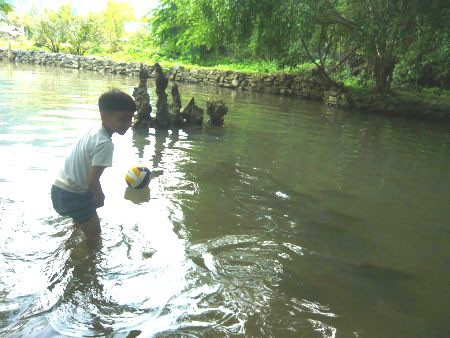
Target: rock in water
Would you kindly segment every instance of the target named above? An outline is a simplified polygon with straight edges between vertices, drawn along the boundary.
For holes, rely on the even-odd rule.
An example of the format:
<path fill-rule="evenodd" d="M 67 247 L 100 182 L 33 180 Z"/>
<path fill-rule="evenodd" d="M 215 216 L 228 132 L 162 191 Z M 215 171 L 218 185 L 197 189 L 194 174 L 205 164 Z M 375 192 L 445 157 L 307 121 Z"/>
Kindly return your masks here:
<path fill-rule="evenodd" d="M 218 100 L 214 101 L 212 100 L 208 100 L 207 103 L 207 113 L 210 117 L 209 123 L 213 125 L 220 126 L 224 124 L 224 115 L 226 115 L 228 111 L 228 108 L 222 100 Z"/>

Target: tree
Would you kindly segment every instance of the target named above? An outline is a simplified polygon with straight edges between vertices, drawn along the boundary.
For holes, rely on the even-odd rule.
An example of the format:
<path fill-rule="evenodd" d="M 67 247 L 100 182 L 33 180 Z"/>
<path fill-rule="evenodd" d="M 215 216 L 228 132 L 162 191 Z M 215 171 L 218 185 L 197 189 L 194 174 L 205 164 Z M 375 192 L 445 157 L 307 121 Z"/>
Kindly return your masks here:
<path fill-rule="evenodd" d="M 71 53 L 81 55 L 94 48 L 99 48 L 104 42 L 108 43 L 111 51 L 114 52 L 119 51 L 124 33 L 124 26 L 125 22 L 134 18 L 132 14 L 129 4 L 123 2 L 119 3 L 109 1 L 105 10 L 98 14 L 91 14 L 87 16 L 75 15 L 70 4 L 63 5 L 56 11 L 50 11 L 46 10 L 37 20 L 33 28 L 33 36 L 37 45 L 45 47 L 54 52 L 60 52 L 63 47 Z"/>
<path fill-rule="evenodd" d="M 450 84 L 450 46 L 449 42 L 450 26 L 450 7 L 442 7 L 436 2 L 431 1 L 428 16 L 420 18 L 412 41 L 408 48 L 403 52 L 394 71 L 394 79 L 397 85 L 436 86 L 449 88 Z"/>
<path fill-rule="evenodd" d="M 319 74 L 332 84 L 336 78 L 336 73 L 352 60 L 364 63 L 367 74 L 373 78 L 375 93 L 386 94 L 389 90 L 395 74 L 396 65 L 400 65 L 403 72 L 416 69 L 413 76 L 425 78 L 440 76 L 440 83 L 444 83 L 448 77 L 448 43 L 450 16 L 450 9 L 444 0 L 302 0 L 162 0 L 150 18 L 151 34 L 162 51 L 174 57 L 190 57 L 195 62 L 194 52 L 199 51 L 201 60 L 211 55 L 232 53 L 236 58 L 250 57 L 255 61 L 264 60 L 276 62 L 280 68 L 294 67 L 307 61 L 315 63 Z"/>
<path fill-rule="evenodd" d="M 161 0 L 159 5 L 152 13 L 150 20 L 151 33 L 161 46 L 163 51 L 173 56 L 189 57 L 191 61 L 204 60 L 211 54 L 216 56 L 218 52 L 222 54 L 231 51 L 238 55 L 243 49 L 246 54 L 252 48 L 248 48 L 252 35 L 257 28 L 255 22 L 266 22 L 262 20 L 258 20 L 258 15 L 252 17 L 252 13 L 265 16 L 273 11 L 273 6 L 266 5 L 260 5 L 261 1 L 252 0 L 248 1 L 234 0 L 219 1 L 199 0 L 190 1 L 186 0 Z M 277 46 L 282 44 L 276 38 L 271 42 L 277 42 Z M 272 50 L 277 50 L 276 45 Z"/>
<path fill-rule="evenodd" d="M 34 37 L 37 44 L 47 48 L 53 52 L 60 52 L 63 43 L 67 42 L 69 27 L 71 27 L 73 20 L 72 14 L 72 9 L 69 4 L 67 4 L 60 7 L 58 11 L 45 11 L 43 15 L 37 20 L 34 30 Z"/>
<path fill-rule="evenodd" d="M 5 0 L 0 0 L 0 18 L 3 17 L 5 18 L 7 14 L 13 10 L 13 6 Z"/>
<path fill-rule="evenodd" d="M 104 39 L 101 28 L 102 26 L 102 21 L 100 17 L 96 15 L 92 14 L 88 16 L 77 16 L 73 17 L 71 24 L 67 29 L 67 41 L 70 45 L 69 52 L 73 54 L 81 55 L 85 54 L 88 50 L 93 48 L 101 44 Z"/>
<path fill-rule="evenodd" d="M 18 27 L 23 27 L 24 29 L 25 36 L 29 38 L 33 37 L 32 36 L 35 24 L 34 22 L 35 20 L 34 18 L 35 14 L 31 11 L 27 13 L 18 13 L 13 11 L 8 14 L 7 19 L 9 23 Z"/>
<path fill-rule="evenodd" d="M 426 25 L 438 30 L 445 20 L 441 12 L 448 7 L 443 0 L 432 0 L 425 2 L 418 0 L 362 0 L 358 1 L 344 0 L 323 0 L 315 2 L 321 5 L 320 15 L 316 16 L 318 24 L 324 24 L 338 26 L 338 36 L 343 46 L 355 45 L 358 52 L 366 59 L 366 63 L 371 67 L 375 83 L 374 92 L 382 94 L 386 94 L 390 89 L 395 68 L 416 40 L 418 32 Z"/>
<path fill-rule="evenodd" d="M 366 58 L 368 63 L 372 67 L 375 81 L 375 92 L 383 94 L 386 94 L 390 87 L 394 70 L 402 54 L 409 46 L 412 43 L 420 14 L 420 0 L 362 0 L 360 5 L 349 1 L 346 7 L 348 13 L 352 18 L 352 22 L 358 29 L 359 34 L 355 35 L 361 51 Z"/>
<path fill-rule="evenodd" d="M 187 22 L 180 20 L 178 16 L 181 10 L 178 6 L 177 2 L 173 0 L 160 0 L 157 8 L 151 12 L 151 16 L 149 20 L 149 24 L 155 44 L 159 45 L 161 49 L 171 57 L 178 57 L 182 52 L 179 43 L 182 35 L 186 33 L 187 27 Z"/>
<path fill-rule="evenodd" d="M 122 39 L 124 35 L 124 26 L 125 22 L 134 20 L 134 16 L 130 4 L 126 2 L 116 2 L 112 0 L 108 0 L 108 2 L 105 11 L 102 13 L 104 21 L 103 24 L 104 35 L 109 46 L 112 52 L 117 52 L 120 48 L 122 44 Z"/>

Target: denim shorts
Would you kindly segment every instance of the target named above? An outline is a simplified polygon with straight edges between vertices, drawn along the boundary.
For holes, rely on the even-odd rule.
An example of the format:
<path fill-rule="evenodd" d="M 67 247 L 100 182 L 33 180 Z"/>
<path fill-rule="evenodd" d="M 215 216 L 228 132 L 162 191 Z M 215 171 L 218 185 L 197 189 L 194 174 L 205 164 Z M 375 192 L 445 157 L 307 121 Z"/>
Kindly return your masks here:
<path fill-rule="evenodd" d="M 78 193 L 70 192 L 52 184 L 51 192 L 51 196 L 53 207 L 57 213 L 63 216 L 68 216 L 72 218 L 76 223 L 84 223 L 96 214 L 96 204 L 95 199 L 93 194 L 88 192 L 84 193 Z"/>

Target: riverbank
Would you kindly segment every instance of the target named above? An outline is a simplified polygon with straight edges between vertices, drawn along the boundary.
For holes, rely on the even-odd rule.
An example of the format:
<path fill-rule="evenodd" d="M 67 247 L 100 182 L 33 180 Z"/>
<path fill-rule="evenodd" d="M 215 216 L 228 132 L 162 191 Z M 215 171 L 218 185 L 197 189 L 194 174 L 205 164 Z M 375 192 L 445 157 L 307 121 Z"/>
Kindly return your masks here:
<path fill-rule="evenodd" d="M 258 74 L 224 70 L 186 68 L 182 66 L 172 66 L 165 69 L 171 81 L 223 87 L 238 90 L 251 91 L 310 99 L 323 102 L 329 107 L 351 109 L 364 112 L 444 120 L 450 121 L 450 102 L 448 98 L 438 99 L 429 95 L 425 97 L 412 92 L 395 92 L 386 97 L 377 96 L 367 91 L 343 90 L 331 87 L 317 76 L 313 70 L 307 70 L 299 74 Z M 138 62 L 121 62 L 105 58 L 38 51 L 0 49 L 0 57 L 3 61 L 53 66 L 76 69 L 83 71 L 93 71 L 131 76 L 137 76 L 142 64 Z M 153 78 L 153 65 L 144 64 Z"/>

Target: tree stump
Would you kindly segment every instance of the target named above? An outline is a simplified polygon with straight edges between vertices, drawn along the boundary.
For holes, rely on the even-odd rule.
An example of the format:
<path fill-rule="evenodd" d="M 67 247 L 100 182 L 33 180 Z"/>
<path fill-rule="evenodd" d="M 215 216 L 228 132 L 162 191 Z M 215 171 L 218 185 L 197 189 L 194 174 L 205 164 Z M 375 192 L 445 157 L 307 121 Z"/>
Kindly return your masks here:
<path fill-rule="evenodd" d="M 171 121 L 168 108 L 167 97 L 166 89 L 168 85 L 168 78 L 164 73 L 160 65 L 157 63 L 153 66 L 156 74 L 155 84 L 156 82 L 156 92 L 157 98 L 156 109 L 156 115 L 155 122 L 158 127 L 162 128 L 166 128 L 170 126 Z"/>
<path fill-rule="evenodd" d="M 137 108 L 137 113 L 133 123 L 133 128 L 150 127 L 154 127 L 158 129 L 179 128 L 188 125 L 202 125 L 203 122 L 204 110 L 199 107 L 195 104 L 195 99 L 192 97 L 188 104 L 182 109 L 181 98 L 177 84 L 173 84 L 171 89 L 172 99 L 172 103 L 169 107 L 166 90 L 168 85 L 168 78 L 164 73 L 160 65 L 157 62 L 154 66 L 157 99 L 156 106 L 156 117 L 151 117 L 152 108 L 150 104 L 150 97 L 147 90 L 147 79 L 151 76 L 141 63 L 141 69 L 139 75 L 139 86 L 134 89 L 133 95 L 135 99 Z M 207 112 L 210 117 L 209 124 L 220 126 L 224 124 L 224 115 L 228 113 L 228 109 L 222 100 L 216 101 L 207 101 Z"/>
<path fill-rule="evenodd" d="M 214 101 L 212 100 L 208 100 L 207 103 L 207 113 L 210 117 L 210 120 L 208 122 L 212 125 L 218 126 L 222 126 L 224 123 L 224 115 L 226 115 L 228 111 L 228 108 L 222 100 L 218 100 Z"/>
<path fill-rule="evenodd" d="M 172 106 L 173 112 L 174 115 L 179 114 L 182 106 L 181 100 L 177 84 L 175 83 L 172 87 L 171 91 L 172 95 L 173 102 Z"/>
<path fill-rule="evenodd" d="M 141 63 L 141 67 L 139 75 L 139 83 L 138 87 L 134 87 L 133 96 L 135 100 L 137 109 L 137 113 L 133 121 L 132 128 L 138 128 L 148 127 L 153 124 L 152 117 L 150 116 L 152 109 L 150 102 L 150 97 L 148 93 L 147 84 L 147 80 L 149 76 L 148 72 Z"/>
<path fill-rule="evenodd" d="M 203 121 L 203 116 L 204 112 L 203 109 L 199 108 L 195 103 L 194 97 L 192 97 L 188 104 L 183 110 L 180 114 L 187 124 L 197 125 L 201 125 Z"/>
<path fill-rule="evenodd" d="M 182 105 L 181 103 L 181 99 L 178 88 L 177 84 L 175 83 L 172 87 L 171 91 L 172 95 L 172 98 L 173 102 L 170 108 L 172 124 L 175 126 L 180 127 L 184 126 L 186 123 L 186 121 L 180 113 Z"/>

